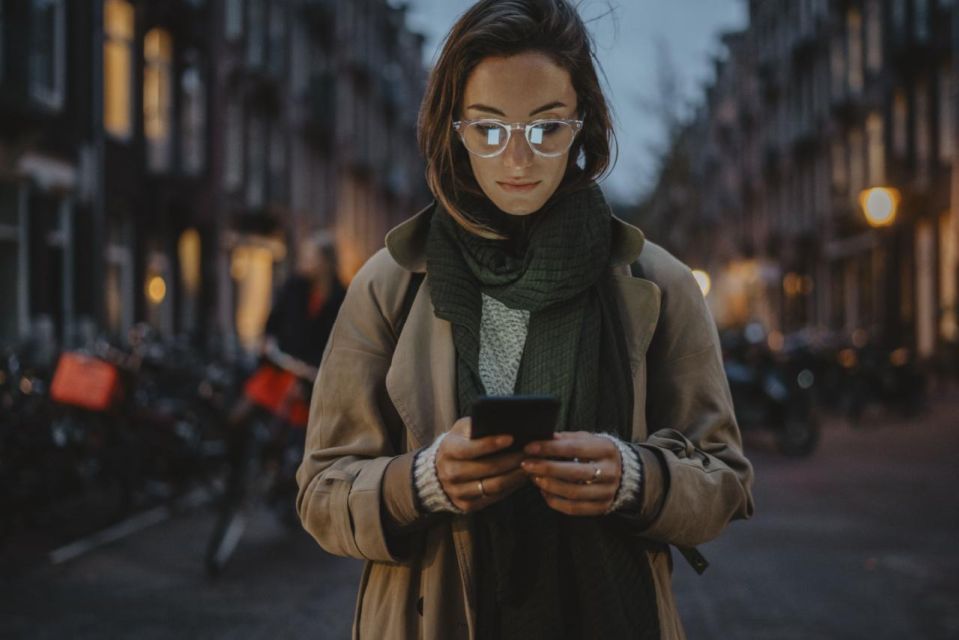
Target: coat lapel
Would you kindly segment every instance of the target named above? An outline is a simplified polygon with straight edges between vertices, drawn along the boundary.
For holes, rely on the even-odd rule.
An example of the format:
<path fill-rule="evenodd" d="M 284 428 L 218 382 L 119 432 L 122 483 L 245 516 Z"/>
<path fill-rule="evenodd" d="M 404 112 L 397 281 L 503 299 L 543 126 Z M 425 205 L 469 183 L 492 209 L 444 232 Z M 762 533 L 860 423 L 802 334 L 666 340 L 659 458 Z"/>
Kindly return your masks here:
<path fill-rule="evenodd" d="M 455 381 L 455 354 L 450 323 L 434 316 L 429 291 L 429 278 L 426 277 L 416 295 L 403 330 L 398 340 L 386 379 L 386 387 L 389 396 L 408 429 L 411 437 L 411 448 L 417 448 L 429 445 L 440 434 L 448 430 L 456 420 Z"/>

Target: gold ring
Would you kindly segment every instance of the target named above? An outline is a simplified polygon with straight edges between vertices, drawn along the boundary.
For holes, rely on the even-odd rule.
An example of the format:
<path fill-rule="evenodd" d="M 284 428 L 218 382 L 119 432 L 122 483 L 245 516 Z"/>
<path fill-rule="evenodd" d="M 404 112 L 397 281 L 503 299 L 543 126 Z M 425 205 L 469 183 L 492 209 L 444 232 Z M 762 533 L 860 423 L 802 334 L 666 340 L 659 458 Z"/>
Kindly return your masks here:
<path fill-rule="evenodd" d="M 477 481 L 480 492 L 481 497 L 487 497 L 487 495 L 484 488 L 483 481 L 482 479 L 481 479 Z"/>
<path fill-rule="evenodd" d="M 600 479 L 601 473 L 601 469 L 599 465 L 594 463 L 594 472 L 592 477 L 583 483 L 589 485 Z"/>

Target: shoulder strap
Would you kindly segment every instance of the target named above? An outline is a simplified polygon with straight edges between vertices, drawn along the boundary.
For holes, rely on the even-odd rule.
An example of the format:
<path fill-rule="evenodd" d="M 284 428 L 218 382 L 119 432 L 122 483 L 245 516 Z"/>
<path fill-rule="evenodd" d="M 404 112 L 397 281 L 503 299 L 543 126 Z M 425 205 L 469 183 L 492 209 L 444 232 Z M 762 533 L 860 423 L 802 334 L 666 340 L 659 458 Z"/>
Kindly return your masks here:
<path fill-rule="evenodd" d="M 399 336 L 404 326 L 420 286 L 425 276 L 425 273 L 417 272 L 413 272 L 407 287 L 399 315 L 396 321 L 396 335 Z"/>

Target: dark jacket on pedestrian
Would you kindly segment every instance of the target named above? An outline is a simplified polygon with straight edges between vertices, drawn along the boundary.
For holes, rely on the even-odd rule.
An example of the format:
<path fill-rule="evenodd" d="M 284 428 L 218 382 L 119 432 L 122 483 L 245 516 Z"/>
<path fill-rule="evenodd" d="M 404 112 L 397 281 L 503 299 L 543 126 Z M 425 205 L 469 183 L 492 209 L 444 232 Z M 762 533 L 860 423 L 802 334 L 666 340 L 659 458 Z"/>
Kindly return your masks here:
<path fill-rule="evenodd" d="M 265 333 L 276 338 L 281 351 L 314 366 L 319 364 L 326 344 L 345 296 L 345 290 L 337 278 L 334 278 L 328 295 L 318 309 L 310 310 L 312 283 L 308 278 L 299 275 L 293 275 L 281 287 L 265 327 Z"/>

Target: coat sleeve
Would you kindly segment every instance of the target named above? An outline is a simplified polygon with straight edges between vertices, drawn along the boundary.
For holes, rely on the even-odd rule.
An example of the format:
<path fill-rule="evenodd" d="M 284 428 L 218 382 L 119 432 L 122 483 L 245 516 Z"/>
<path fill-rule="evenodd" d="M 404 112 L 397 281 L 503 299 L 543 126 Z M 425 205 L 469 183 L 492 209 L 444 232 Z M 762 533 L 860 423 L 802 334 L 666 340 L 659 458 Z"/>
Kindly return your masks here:
<path fill-rule="evenodd" d="M 297 471 L 298 494 L 296 504 L 301 523 L 325 550 L 336 555 L 387 562 L 403 562 L 397 531 L 403 526 L 413 526 L 420 517 L 414 503 L 411 466 L 414 452 L 403 452 L 404 434 L 402 424 L 386 393 L 385 381 L 396 339 L 390 318 L 396 318 L 409 277 L 383 249 L 366 263 L 351 283 L 325 349 L 313 391 L 303 459 Z"/>
<path fill-rule="evenodd" d="M 662 249 L 649 243 L 650 265 L 644 264 L 644 275 L 658 284 L 662 291 L 661 315 L 647 355 L 648 375 L 646 413 L 649 436 L 645 442 L 632 444 L 643 465 L 642 495 L 637 508 L 626 515 L 646 538 L 680 546 L 694 546 L 715 538 L 731 520 L 751 517 L 754 508 L 751 493 L 753 469 L 743 453 L 741 438 L 723 365 L 717 329 L 703 296 L 689 269 Z"/>

